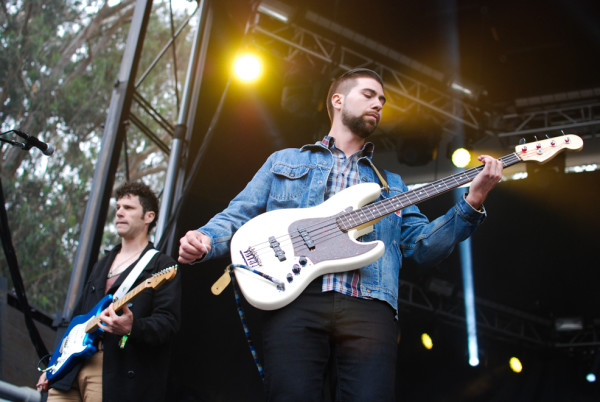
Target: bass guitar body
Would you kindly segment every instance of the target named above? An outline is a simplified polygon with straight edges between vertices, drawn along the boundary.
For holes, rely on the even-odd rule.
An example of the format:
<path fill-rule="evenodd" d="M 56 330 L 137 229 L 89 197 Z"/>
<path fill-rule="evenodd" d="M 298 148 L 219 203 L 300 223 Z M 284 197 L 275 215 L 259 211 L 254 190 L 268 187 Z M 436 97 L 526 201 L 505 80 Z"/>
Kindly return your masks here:
<path fill-rule="evenodd" d="M 255 307 L 265 310 L 273 310 L 284 306 L 294 299 L 316 278 L 326 273 L 342 272 L 363 267 L 375 261 L 383 255 L 385 245 L 380 241 L 362 243 L 355 239 L 372 231 L 373 222 L 345 231 L 340 228 L 337 221 L 340 214 L 345 214 L 377 199 L 381 192 L 380 186 L 374 183 L 365 183 L 347 188 L 318 206 L 306 208 L 274 210 L 258 216 L 244 224 L 234 235 L 231 242 L 231 255 L 233 264 L 241 265 L 251 269 L 235 269 L 234 273 L 246 300 Z"/>

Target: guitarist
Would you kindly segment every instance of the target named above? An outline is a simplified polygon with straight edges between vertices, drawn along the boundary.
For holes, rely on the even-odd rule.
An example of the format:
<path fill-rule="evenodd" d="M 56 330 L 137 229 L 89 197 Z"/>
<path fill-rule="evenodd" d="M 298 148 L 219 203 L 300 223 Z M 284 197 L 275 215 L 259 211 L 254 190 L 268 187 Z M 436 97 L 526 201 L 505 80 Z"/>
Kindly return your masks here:
<path fill-rule="evenodd" d="M 472 182 L 469 193 L 444 215 L 430 222 L 415 205 L 387 216 L 374 225 L 374 231 L 364 236 L 364 241 L 381 240 L 386 245 L 384 254 L 379 260 L 359 270 L 324 275 L 311 283 L 298 298 L 280 309 L 267 312 L 263 337 L 265 393 L 268 401 L 320 401 L 324 391 L 324 376 L 331 361 L 335 364 L 337 401 L 395 401 L 395 375 L 397 344 L 397 313 L 398 275 L 404 258 L 411 259 L 420 264 L 436 264 L 449 255 L 456 244 L 470 236 L 486 216 L 483 203 L 489 193 L 502 177 L 502 162 L 484 154 L 478 158 L 485 166 Z M 347 187 L 363 182 L 379 182 L 371 158 L 375 147 L 367 139 L 378 126 L 385 102 L 382 78 L 372 70 L 356 69 L 345 73 L 333 82 L 328 93 L 327 105 L 331 123 L 330 133 L 322 140 L 298 149 L 287 149 L 273 153 L 242 192 L 236 196 L 226 209 L 214 217 L 204 226 L 188 232 L 180 241 L 179 262 L 187 263 L 226 255 L 232 235 L 246 222 L 257 215 L 274 209 L 313 207 Z M 390 197 L 408 190 L 397 174 L 386 172 Z"/>
<path fill-rule="evenodd" d="M 176 274 L 173 279 L 166 282 L 156 289 L 149 289 L 140 293 L 117 314 L 111 305 L 101 312 L 99 317 L 105 332 L 98 337 L 98 352 L 75 366 L 65 376 L 50 385 L 44 373 L 37 382 L 38 391 L 48 391 L 48 401 L 165 401 L 171 342 L 180 325 L 180 299 L 181 291 L 180 276 Z M 159 209 L 157 197 L 147 185 L 137 182 L 127 182 L 116 190 L 116 206 L 115 225 L 122 242 L 94 265 L 74 312 L 77 315 L 86 314 L 108 293 L 113 294 L 144 254 L 154 246 L 147 237 L 156 223 Z M 157 252 L 147 264 L 131 288 L 160 271 L 176 263 L 170 256 Z"/>

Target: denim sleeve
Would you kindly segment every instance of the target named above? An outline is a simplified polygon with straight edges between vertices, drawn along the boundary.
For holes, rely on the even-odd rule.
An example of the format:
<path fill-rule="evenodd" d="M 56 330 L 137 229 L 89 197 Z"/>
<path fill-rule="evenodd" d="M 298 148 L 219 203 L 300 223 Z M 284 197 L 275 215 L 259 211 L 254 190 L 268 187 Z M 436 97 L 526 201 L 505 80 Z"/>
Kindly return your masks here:
<path fill-rule="evenodd" d="M 211 238 L 211 249 L 203 260 L 219 257 L 223 256 L 229 252 L 230 241 L 234 233 L 246 222 L 264 212 L 265 212 L 273 178 L 270 171 L 273 158 L 273 154 L 265 163 L 246 186 L 229 204 L 226 209 L 216 215 L 205 225 L 197 229 Z"/>
<path fill-rule="evenodd" d="M 486 210 L 478 211 L 465 201 L 464 195 L 447 213 L 430 222 L 414 205 L 402 211 L 403 215 L 400 245 L 403 255 L 421 265 L 433 265 L 438 263 L 449 256 L 456 245 L 470 236 L 483 221 L 486 215 Z"/>

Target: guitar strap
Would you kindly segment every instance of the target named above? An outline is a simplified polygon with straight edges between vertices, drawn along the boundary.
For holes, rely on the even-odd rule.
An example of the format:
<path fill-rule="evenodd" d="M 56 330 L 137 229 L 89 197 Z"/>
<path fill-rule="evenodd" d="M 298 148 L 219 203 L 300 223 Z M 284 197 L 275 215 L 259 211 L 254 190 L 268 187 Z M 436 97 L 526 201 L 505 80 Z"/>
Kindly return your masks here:
<path fill-rule="evenodd" d="M 143 270 L 158 251 L 157 249 L 149 249 L 138 262 L 121 285 L 113 295 L 113 302 L 124 296 L 129 290 L 135 281 L 139 276 Z"/>
<path fill-rule="evenodd" d="M 384 170 L 382 171 L 383 173 L 383 175 L 381 174 L 372 161 L 370 161 L 370 163 L 372 167 L 379 179 L 382 185 L 382 187 L 389 195 L 389 186 L 386 180 L 386 174 Z"/>

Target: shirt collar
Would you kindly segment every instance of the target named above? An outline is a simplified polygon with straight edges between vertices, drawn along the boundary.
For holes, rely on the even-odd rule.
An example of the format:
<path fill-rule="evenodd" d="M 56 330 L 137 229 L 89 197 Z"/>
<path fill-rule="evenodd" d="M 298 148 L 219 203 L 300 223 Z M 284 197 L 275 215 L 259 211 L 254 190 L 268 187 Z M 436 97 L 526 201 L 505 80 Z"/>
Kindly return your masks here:
<path fill-rule="evenodd" d="M 361 150 L 359 154 L 359 157 L 365 157 L 372 158 L 374 150 L 374 144 L 371 142 L 366 142 Z M 335 138 L 327 135 L 320 141 L 322 145 L 329 149 L 335 147 Z"/>

